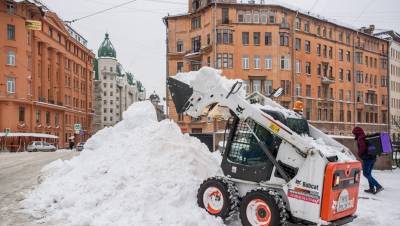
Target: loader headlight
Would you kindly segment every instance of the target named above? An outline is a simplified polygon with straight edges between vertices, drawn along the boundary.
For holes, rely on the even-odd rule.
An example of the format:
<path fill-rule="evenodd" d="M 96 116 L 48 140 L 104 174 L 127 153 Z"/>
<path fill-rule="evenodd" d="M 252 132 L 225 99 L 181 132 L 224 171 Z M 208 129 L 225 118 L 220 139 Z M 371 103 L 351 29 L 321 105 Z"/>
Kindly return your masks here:
<path fill-rule="evenodd" d="M 334 175 L 333 186 L 334 187 L 338 186 L 340 183 L 340 176 L 338 175 Z"/>
<path fill-rule="evenodd" d="M 358 170 L 356 173 L 355 171 L 354 178 L 354 183 L 358 183 L 360 179 L 360 175 Z"/>

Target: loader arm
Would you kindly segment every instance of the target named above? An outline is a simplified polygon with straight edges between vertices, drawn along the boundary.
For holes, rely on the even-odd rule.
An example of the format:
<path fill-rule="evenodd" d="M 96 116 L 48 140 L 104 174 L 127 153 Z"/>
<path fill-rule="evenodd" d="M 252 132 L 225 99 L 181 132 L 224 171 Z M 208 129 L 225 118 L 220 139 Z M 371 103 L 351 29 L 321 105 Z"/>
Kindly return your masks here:
<path fill-rule="evenodd" d="M 167 78 L 167 85 L 170 91 L 177 113 L 185 113 L 193 117 L 198 117 L 202 115 L 205 109 L 211 105 L 216 104 L 227 107 L 238 117 L 242 119 L 250 118 L 269 131 L 273 134 L 279 137 L 293 146 L 298 150 L 300 155 L 304 157 L 309 154 L 313 147 L 306 142 L 302 137 L 282 123 L 266 113 L 262 111 L 256 106 L 251 104 L 240 95 L 240 91 L 242 83 L 240 81 L 236 81 L 231 87 L 227 87 L 226 84 L 219 83 L 214 85 L 211 89 L 204 90 L 195 86 L 193 87 L 183 82 L 172 77 Z"/>

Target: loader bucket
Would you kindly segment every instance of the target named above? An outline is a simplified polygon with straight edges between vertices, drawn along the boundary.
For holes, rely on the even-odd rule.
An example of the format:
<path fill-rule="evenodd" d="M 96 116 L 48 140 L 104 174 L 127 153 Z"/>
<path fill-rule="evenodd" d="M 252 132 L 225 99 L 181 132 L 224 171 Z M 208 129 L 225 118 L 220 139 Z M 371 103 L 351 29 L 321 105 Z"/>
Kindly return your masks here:
<path fill-rule="evenodd" d="M 167 79 L 167 85 L 171 94 L 177 113 L 180 114 L 184 113 L 187 107 L 188 106 L 186 106 L 190 97 L 192 96 L 193 92 L 193 88 L 189 86 L 189 85 L 169 76 Z"/>

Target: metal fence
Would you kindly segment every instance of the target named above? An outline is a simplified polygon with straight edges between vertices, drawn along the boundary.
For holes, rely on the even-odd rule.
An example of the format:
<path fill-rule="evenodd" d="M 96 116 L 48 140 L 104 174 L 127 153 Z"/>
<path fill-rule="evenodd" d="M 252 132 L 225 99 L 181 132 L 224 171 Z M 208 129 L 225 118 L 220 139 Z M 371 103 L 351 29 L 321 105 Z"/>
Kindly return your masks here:
<path fill-rule="evenodd" d="M 392 157 L 393 167 L 396 168 L 400 168 L 400 141 L 394 141 L 396 142 L 392 142 L 393 151 L 392 153 Z"/>

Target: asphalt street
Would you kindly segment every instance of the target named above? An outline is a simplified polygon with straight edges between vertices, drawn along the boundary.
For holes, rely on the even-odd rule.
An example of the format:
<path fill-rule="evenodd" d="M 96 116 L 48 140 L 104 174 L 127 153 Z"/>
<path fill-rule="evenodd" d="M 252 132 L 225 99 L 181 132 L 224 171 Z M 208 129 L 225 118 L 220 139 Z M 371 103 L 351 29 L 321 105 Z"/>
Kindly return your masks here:
<path fill-rule="evenodd" d="M 68 159 L 80 153 L 76 152 L 38 152 L 30 153 L 26 152 L 18 153 L 4 153 L 0 152 L 0 226 L 43 226 L 46 224 L 41 224 L 35 223 L 35 219 L 28 215 L 21 212 L 21 208 L 19 202 L 24 199 L 24 194 L 38 184 L 38 176 L 40 175 L 40 171 L 42 167 L 51 162 L 58 159 Z"/>

